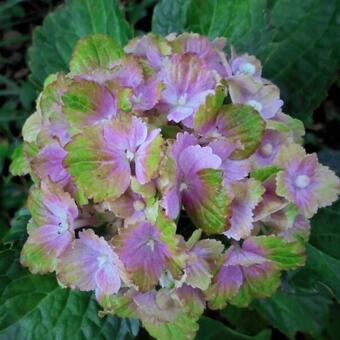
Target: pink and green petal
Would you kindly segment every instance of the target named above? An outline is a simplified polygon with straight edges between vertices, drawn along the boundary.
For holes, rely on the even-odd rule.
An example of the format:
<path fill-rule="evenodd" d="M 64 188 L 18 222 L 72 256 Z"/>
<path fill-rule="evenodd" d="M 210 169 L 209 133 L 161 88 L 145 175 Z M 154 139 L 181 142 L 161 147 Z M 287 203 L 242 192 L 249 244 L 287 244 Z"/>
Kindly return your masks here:
<path fill-rule="evenodd" d="M 297 268 L 304 265 L 306 259 L 304 246 L 298 242 L 288 242 L 284 239 L 280 237 L 276 236 L 258 236 L 247 238 L 241 247 L 245 250 L 263 256 L 275 264 L 276 268 L 280 270 L 289 270 Z"/>
<path fill-rule="evenodd" d="M 238 160 L 247 158 L 252 154 L 253 154 L 260 144 L 264 133 L 265 125 L 264 121 L 256 111 L 247 105 L 236 104 L 234 105 L 224 105 L 220 111 L 216 123 L 218 131 L 231 143 L 236 145 L 241 144 L 241 148 L 236 149 L 231 155 L 230 158 L 234 160 Z"/>
<path fill-rule="evenodd" d="M 224 178 L 225 184 L 230 183 L 233 181 L 238 181 L 243 179 L 249 175 L 251 165 L 249 159 L 239 160 L 235 160 L 229 159 L 229 156 L 237 149 L 237 145 L 232 144 L 226 140 L 221 138 L 213 141 L 209 145 L 212 149 L 214 154 L 218 155 L 222 161 L 221 167 L 224 172 Z"/>
<path fill-rule="evenodd" d="M 304 264 L 305 258 L 303 245 L 299 242 L 288 242 L 281 237 L 273 236 L 260 236 L 258 237 L 251 237 L 245 240 L 241 248 L 237 245 L 229 248 L 226 254 L 223 262 L 218 272 L 213 279 L 213 283 L 206 294 L 210 308 L 215 309 L 223 308 L 228 303 L 241 307 L 245 307 L 255 298 L 262 298 L 271 296 L 280 284 L 280 271 L 292 269 L 296 268 Z"/>
<path fill-rule="evenodd" d="M 41 188 L 34 187 L 30 192 L 28 200 L 28 208 L 32 217 L 32 223 L 30 224 L 34 229 L 44 225 L 53 225 L 73 229 L 74 225 L 74 221 L 78 215 L 78 209 L 74 201 L 68 193 L 64 191 L 54 184 L 49 182 L 41 182 Z M 29 234 L 30 230 L 28 230 Z"/>
<path fill-rule="evenodd" d="M 231 212 L 230 222 L 231 228 L 224 233 L 228 238 L 232 238 L 238 240 L 248 237 L 250 235 L 253 228 L 254 212 L 255 207 L 258 205 L 264 192 L 264 188 L 260 182 L 253 179 L 249 179 L 242 182 L 237 182 L 232 184 L 232 188 L 234 195 L 233 199 L 230 206 Z"/>
<path fill-rule="evenodd" d="M 146 291 L 152 288 L 158 281 L 163 271 L 167 266 L 167 262 L 171 260 L 171 253 L 167 244 L 161 239 L 161 232 L 157 226 L 146 221 L 144 222 L 140 222 L 134 226 L 129 226 L 127 229 L 123 230 L 116 241 L 119 256 L 123 263 L 127 271 L 141 291 Z"/>
<path fill-rule="evenodd" d="M 196 55 L 189 53 L 179 55 L 173 55 L 167 62 L 160 72 L 160 80 L 164 83 L 165 87 L 162 93 L 161 100 L 161 105 L 167 113 L 168 120 L 178 123 L 189 117 L 192 117 L 199 107 L 200 105 L 204 104 L 207 95 L 214 93 L 215 82 L 212 73 Z"/>
<path fill-rule="evenodd" d="M 214 234 L 224 232 L 229 226 L 228 219 L 227 219 L 229 211 L 229 199 L 223 185 L 223 174 L 221 170 L 213 169 L 203 169 L 198 172 L 192 180 L 192 183 L 188 183 L 189 190 L 184 190 L 182 193 L 182 200 L 186 211 L 197 228 L 201 228 L 205 232 L 209 234 Z"/>
<path fill-rule="evenodd" d="M 88 198 L 93 198 L 96 203 L 108 199 L 116 199 L 126 191 L 130 183 L 130 165 L 124 151 L 116 148 L 126 145 L 127 141 L 121 138 L 119 145 L 113 142 L 117 140 L 116 131 L 109 126 L 102 127 L 97 125 L 83 129 L 83 133 L 76 135 L 70 143 L 65 147 L 68 154 L 65 160 L 66 169 L 70 174 L 77 186 L 78 190 Z"/>
<path fill-rule="evenodd" d="M 111 78 L 109 82 L 111 82 L 117 86 L 117 83 L 121 87 L 127 88 L 134 89 L 141 85 L 144 80 L 143 69 L 138 59 L 132 56 L 126 56 L 117 62 L 113 69 L 111 71 Z"/>
<path fill-rule="evenodd" d="M 53 142 L 53 143 L 46 145 L 32 161 L 31 163 L 32 169 L 39 177 L 40 180 L 42 180 L 50 178 L 52 182 L 65 184 L 69 181 L 70 177 L 63 165 L 63 161 L 68 153 L 64 150 L 57 142 Z"/>
<path fill-rule="evenodd" d="M 162 156 L 162 148 L 163 140 L 160 133 L 160 129 L 154 129 L 148 136 L 145 140 L 143 144 L 139 147 L 135 157 L 136 177 L 141 184 L 145 184 L 151 180 L 157 173 Z"/>
<path fill-rule="evenodd" d="M 88 291 L 95 290 L 98 300 L 104 295 L 109 295 L 117 293 L 121 286 L 120 271 L 121 264 L 113 249 L 102 237 L 98 237 L 92 230 L 87 230 L 79 233 L 79 239 L 74 240 L 72 245 L 60 256 L 57 266 L 57 276 L 59 281 L 63 284 L 73 289 L 76 288 L 83 291 Z"/>
<path fill-rule="evenodd" d="M 256 206 L 255 210 L 255 214 L 254 221 L 258 221 L 263 219 L 272 214 L 284 208 L 289 203 L 284 198 L 280 197 L 276 194 L 276 188 L 275 177 L 272 176 L 263 183 L 265 190 L 264 194 L 263 194 L 261 202 Z"/>
<path fill-rule="evenodd" d="M 134 157 L 138 147 L 142 145 L 146 141 L 148 134 L 148 130 L 147 126 L 141 119 L 134 116 L 130 116 L 120 115 L 110 124 L 104 127 L 104 135 L 106 143 L 118 150 L 125 152 L 129 151 L 131 153 L 130 158 Z"/>
<path fill-rule="evenodd" d="M 217 86 L 214 94 L 210 94 L 207 96 L 204 104 L 200 106 L 194 116 L 194 128 L 195 132 L 201 135 L 205 136 L 211 134 L 215 130 L 216 126 L 216 120 L 219 110 L 223 104 L 224 99 L 225 95 L 225 90 L 223 86 Z"/>
<path fill-rule="evenodd" d="M 336 200 L 340 192 L 339 188 L 340 186 L 338 177 L 330 170 L 326 167 L 319 164 L 315 154 L 307 155 L 301 145 L 293 144 L 282 147 L 276 158 L 276 162 L 283 170 L 278 173 L 276 178 L 277 186 L 276 193 L 294 203 L 306 217 L 311 217 L 316 213 L 319 207 L 323 207 L 329 205 Z"/>
<path fill-rule="evenodd" d="M 70 244 L 73 238 L 73 232 L 58 225 L 44 225 L 33 229 L 23 247 L 20 258 L 21 265 L 28 267 L 32 273 L 36 273 L 43 274 L 54 271 L 56 268 L 58 258 Z"/>
<path fill-rule="evenodd" d="M 203 293 L 200 289 L 191 287 L 185 284 L 181 287 L 176 289 L 176 294 L 182 304 L 184 308 L 191 317 L 200 317 L 203 313 L 206 306 L 205 298 L 204 297 Z"/>
<path fill-rule="evenodd" d="M 74 128 L 81 128 L 107 119 L 109 120 L 115 117 L 117 113 L 117 104 L 115 95 L 102 85 L 99 84 L 92 81 L 83 80 L 81 81 L 74 81 L 69 85 L 68 89 L 63 96 L 63 111 L 67 119 Z"/>
<path fill-rule="evenodd" d="M 151 33 L 140 38 L 132 39 L 124 49 L 125 53 L 135 55 L 146 59 L 148 66 L 152 69 L 160 69 L 163 63 L 165 57 L 171 53 L 171 48 L 169 44 L 166 39 L 160 36 Z"/>
<path fill-rule="evenodd" d="M 212 276 L 210 267 L 208 262 L 203 259 L 198 257 L 193 251 L 187 254 L 186 265 L 184 269 L 186 277 L 185 282 L 190 286 L 194 288 L 198 288 L 202 290 L 207 290 L 210 284 Z"/>
<path fill-rule="evenodd" d="M 183 309 L 179 302 L 172 297 L 172 292 L 165 289 L 163 289 L 157 292 L 154 290 L 147 293 L 135 295 L 134 301 L 138 307 L 138 314 L 142 321 L 143 325 L 147 330 L 149 334 L 157 339 L 178 340 L 193 339 L 198 329 L 197 318 L 199 316 L 191 317 L 183 311 Z"/>
<path fill-rule="evenodd" d="M 134 90 L 134 94 L 131 99 L 133 106 L 134 111 L 140 112 L 141 111 L 148 111 L 154 108 L 159 101 L 161 96 L 161 93 L 164 87 L 162 83 L 156 77 L 152 77 L 144 82 L 146 83 L 139 86 Z"/>
<path fill-rule="evenodd" d="M 310 227 L 311 229 L 310 223 L 308 219 L 302 215 L 297 215 L 292 226 L 289 228 L 280 232 L 278 235 L 282 237 L 288 241 L 288 242 L 301 241 L 301 239 L 304 244 L 308 241 L 310 233 Z"/>
<path fill-rule="evenodd" d="M 123 50 L 114 42 L 112 38 L 106 35 L 100 34 L 97 33 L 82 39 L 78 42 L 73 52 L 70 63 L 70 69 L 72 74 L 78 74 L 91 73 L 97 69 L 109 69 L 114 63 L 117 59 L 121 58 L 123 54 Z"/>
<path fill-rule="evenodd" d="M 280 93 L 278 88 L 274 85 L 270 83 L 263 83 L 254 80 L 256 79 L 248 75 L 241 75 L 233 78 L 229 80 L 229 90 L 231 98 L 233 103 L 242 104 L 248 105 L 252 107 L 260 114 L 263 119 L 269 119 L 274 117 L 279 111 L 283 104 L 283 102 L 280 98 Z"/>

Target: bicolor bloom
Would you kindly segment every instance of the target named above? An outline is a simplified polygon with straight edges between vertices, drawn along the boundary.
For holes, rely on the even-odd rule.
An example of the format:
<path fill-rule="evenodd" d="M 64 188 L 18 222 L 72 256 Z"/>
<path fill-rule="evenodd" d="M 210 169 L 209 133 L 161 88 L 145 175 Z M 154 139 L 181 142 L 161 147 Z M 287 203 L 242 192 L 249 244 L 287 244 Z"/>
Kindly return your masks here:
<path fill-rule="evenodd" d="M 227 208 L 227 198 L 224 191 L 223 182 L 223 172 L 219 169 L 221 165 L 221 159 L 213 153 L 211 147 L 203 147 L 197 144 L 194 136 L 187 133 L 177 134 L 177 138 L 171 148 L 169 161 L 166 165 L 166 178 L 169 183 L 165 185 L 162 205 L 165 209 L 167 216 L 173 219 L 177 217 L 183 204 L 188 214 L 197 226 L 209 232 L 215 229 L 224 230 L 227 224 L 226 220 Z"/>
<path fill-rule="evenodd" d="M 32 159 L 31 165 L 33 170 L 38 176 L 40 180 L 45 180 L 49 179 L 53 182 L 58 183 L 65 185 L 70 181 L 70 176 L 64 166 L 63 162 L 67 154 L 67 152 L 61 147 L 59 143 L 55 141 L 48 144 L 39 152 L 37 156 Z"/>
<path fill-rule="evenodd" d="M 260 236 L 256 237 L 251 237 L 245 240 L 241 247 L 238 245 L 232 245 L 227 251 L 221 266 L 213 280 L 213 283 L 206 294 L 208 298 L 209 306 L 214 309 L 223 308 L 228 302 L 237 306 L 247 306 L 250 302 L 253 296 L 260 298 L 266 297 L 272 295 L 280 284 L 280 270 L 287 268 L 292 268 L 300 266 L 304 264 L 303 246 L 298 243 L 289 243 L 281 238 L 276 236 Z"/>
<path fill-rule="evenodd" d="M 230 225 L 231 225 L 230 229 L 223 233 L 229 238 L 232 238 L 236 240 L 244 239 L 250 235 L 253 228 L 254 214 L 254 210 L 256 206 L 260 203 L 262 196 L 264 192 L 264 189 L 260 182 L 253 179 L 249 179 L 242 181 L 231 184 L 231 189 L 233 193 L 233 198 L 231 202 L 230 209 Z"/>
<path fill-rule="evenodd" d="M 75 181 L 78 187 L 89 197 L 93 197 L 97 203 L 102 199 L 116 199 L 128 189 L 131 181 L 131 175 L 135 175 L 138 181 L 143 185 L 148 182 L 156 175 L 162 155 L 161 149 L 162 141 L 160 134 L 160 129 L 155 129 L 148 133 L 148 127 L 142 120 L 136 117 L 118 117 L 110 123 L 86 129 L 82 134 L 77 135 L 67 147 L 68 155 L 65 161 L 67 169 Z"/>
<path fill-rule="evenodd" d="M 21 255 L 21 263 L 29 268 L 33 273 L 43 273 L 50 272 L 55 270 L 58 257 L 62 254 L 71 242 L 74 237 L 75 221 L 78 215 L 78 209 L 74 201 L 69 194 L 60 189 L 52 183 L 47 184 L 43 182 L 40 189 L 36 188 L 31 191 L 28 204 L 32 217 L 29 225 L 30 227 L 28 231 L 29 236 L 23 248 Z"/>
<path fill-rule="evenodd" d="M 249 105 L 259 112 L 263 119 L 268 119 L 272 118 L 277 114 L 279 110 L 283 105 L 283 102 L 278 95 L 280 95 L 279 90 L 275 85 L 268 83 L 264 83 L 264 84 L 256 82 L 252 77 L 248 76 L 244 76 L 240 78 L 236 77 L 229 80 L 229 89 L 231 98 L 233 103 L 237 103 Z"/>
<path fill-rule="evenodd" d="M 174 270 L 174 245 L 175 239 L 171 239 L 175 233 L 175 229 L 171 222 L 166 222 L 160 225 L 146 221 L 141 221 L 121 231 L 115 242 L 118 254 L 127 272 L 132 278 L 132 279 L 142 291 L 146 291 L 152 288 L 159 280 L 163 271 L 167 269 Z M 165 230 L 170 230 L 171 235 Z"/>
<path fill-rule="evenodd" d="M 205 101 L 207 95 L 214 93 L 214 89 L 216 84 L 212 72 L 207 67 L 203 61 L 201 61 L 197 55 L 190 53 L 186 53 L 181 55 L 173 55 L 165 64 L 159 74 L 160 80 L 164 83 L 165 87 L 162 93 L 160 102 L 161 106 L 167 113 L 167 117 L 169 121 L 180 122 L 189 127 L 193 127 L 193 115 L 197 110 Z"/>
<path fill-rule="evenodd" d="M 182 52 L 187 52 L 195 54 L 202 60 L 204 61 L 208 68 L 216 72 L 217 76 L 221 78 L 228 78 L 231 74 L 231 70 L 224 53 L 223 50 L 225 46 L 225 40 L 220 38 L 213 41 L 211 41 L 206 37 L 201 36 L 197 34 L 191 33 L 185 33 L 177 37 L 174 41 L 175 46 L 174 49 L 180 45 L 182 45 Z"/>
<path fill-rule="evenodd" d="M 128 54 L 132 54 L 136 56 L 145 58 L 150 67 L 157 70 L 161 68 L 163 65 L 164 58 L 171 53 L 171 48 L 166 40 L 158 36 L 152 34 L 148 34 L 138 39 L 137 38 L 130 41 L 128 45 L 123 50 Z"/>
<path fill-rule="evenodd" d="M 126 110 L 131 110 L 137 113 L 143 113 L 152 109 L 159 101 L 161 92 L 163 88 L 162 84 L 156 75 L 145 77 L 142 65 L 141 65 L 136 57 L 129 56 L 118 62 L 112 71 L 111 79 L 107 82 L 107 86 L 117 91 L 121 85 L 126 91 L 128 89 L 132 92 L 127 94 L 127 103 L 132 107 L 127 107 Z"/>
<path fill-rule="evenodd" d="M 139 184 L 135 177 L 132 177 L 131 183 L 130 187 L 125 193 L 115 200 L 107 202 L 106 206 L 118 217 L 124 220 L 124 225 L 134 224 L 139 221 L 145 220 L 149 218 L 153 215 L 157 214 L 158 202 L 155 198 L 156 192 L 155 186 L 152 181 L 144 185 Z"/>
<path fill-rule="evenodd" d="M 247 177 L 250 171 L 250 163 L 249 159 L 240 160 L 236 160 L 230 159 L 231 154 L 238 148 L 235 144 L 230 143 L 226 140 L 218 139 L 208 144 L 212 149 L 214 154 L 218 155 L 222 161 L 221 167 L 224 172 L 224 178 L 225 184 L 231 183 L 233 181 L 239 181 Z"/>
<path fill-rule="evenodd" d="M 257 150 L 254 154 L 252 158 L 253 161 L 256 165 L 258 167 L 268 166 L 272 164 L 281 146 L 290 142 L 287 135 L 283 133 L 276 130 L 266 130 L 264 134 L 262 139 L 261 144 Z"/>
<path fill-rule="evenodd" d="M 95 291 L 98 300 L 104 295 L 109 295 L 117 293 L 121 286 L 121 276 L 120 278 L 121 263 L 112 246 L 101 237 L 99 237 L 91 230 L 86 230 L 79 233 L 79 238 L 73 241 L 73 242 L 62 255 L 59 259 L 57 267 L 57 277 L 62 283 L 74 289 L 76 288 L 83 291 Z"/>
<path fill-rule="evenodd" d="M 219 241 L 211 239 L 205 239 L 197 242 L 189 247 L 186 252 L 186 262 L 184 270 L 185 276 L 185 283 L 190 286 L 194 288 L 198 288 L 204 291 L 208 289 L 210 285 L 212 276 L 213 278 L 212 272 L 217 262 L 220 258 L 224 248 L 223 244 Z"/>
<path fill-rule="evenodd" d="M 335 174 L 327 167 L 319 164 L 316 154 L 307 154 L 301 145 L 291 144 L 281 148 L 274 163 L 283 169 L 277 175 L 276 182 L 277 180 L 277 194 L 285 198 L 296 205 L 303 215 L 309 218 L 317 212 L 318 208 L 328 206 L 338 198 L 339 192 L 339 180 Z"/>

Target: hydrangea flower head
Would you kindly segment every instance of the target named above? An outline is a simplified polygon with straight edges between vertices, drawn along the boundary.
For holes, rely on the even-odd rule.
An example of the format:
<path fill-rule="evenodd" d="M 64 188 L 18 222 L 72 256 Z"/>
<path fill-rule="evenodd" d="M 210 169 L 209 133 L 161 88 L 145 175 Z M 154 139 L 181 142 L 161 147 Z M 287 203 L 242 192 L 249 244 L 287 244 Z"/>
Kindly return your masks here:
<path fill-rule="evenodd" d="M 262 77 L 261 62 L 253 56 L 232 51 L 231 58 L 225 53 L 225 39 L 211 40 L 196 34 L 186 33 L 162 37 L 152 34 L 133 39 L 123 50 L 107 36 L 98 34 L 82 39 L 74 50 L 68 75 L 60 73 L 49 76 L 37 102 L 37 109 L 27 120 L 23 129 L 24 143 L 21 156 L 26 168 L 16 172 L 30 174 L 34 183 L 27 202 L 32 218 L 27 227 L 28 237 L 21 254 L 21 263 L 34 273 L 55 272 L 60 285 L 83 291 L 93 291 L 105 314 L 139 318 L 152 337 L 163 340 L 193 339 L 198 329 L 198 320 L 206 308 L 219 309 L 231 304 L 240 307 L 248 306 L 253 299 L 271 296 L 280 285 L 282 271 L 297 268 L 305 263 L 304 243 L 308 240 L 311 216 L 320 208 L 332 204 L 339 196 L 339 180 L 331 170 L 320 164 L 315 154 L 307 154 L 301 144 L 304 131 L 302 123 L 282 112 L 283 104 L 278 87 Z"/>

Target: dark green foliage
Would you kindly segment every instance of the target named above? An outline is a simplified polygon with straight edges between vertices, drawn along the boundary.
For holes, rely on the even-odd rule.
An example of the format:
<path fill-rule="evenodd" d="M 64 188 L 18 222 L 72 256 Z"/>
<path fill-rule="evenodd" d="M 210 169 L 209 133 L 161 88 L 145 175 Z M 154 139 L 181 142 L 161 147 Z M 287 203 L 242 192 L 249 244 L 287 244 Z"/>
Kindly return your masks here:
<path fill-rule="evenodd" d="M 125 20 L 120 9 L 118 0 L 103 0 L 99 1 L 95 0 L 66 0 L 64 5 L 46 17 L 42 26 L 36 29 L 33 35 L 33 44 L 28 53 L 29 66 L 32 73 L 31 80 L 41 86 L 48 75 L 55 72 L 68 70 L 68 63 L 73 49 L 76 43 L 80 38 L 93 33 L 102 33 L 111 36 L 118 44 L 123 45 L 131 38 L 131 30 L 128 24 Z"/>

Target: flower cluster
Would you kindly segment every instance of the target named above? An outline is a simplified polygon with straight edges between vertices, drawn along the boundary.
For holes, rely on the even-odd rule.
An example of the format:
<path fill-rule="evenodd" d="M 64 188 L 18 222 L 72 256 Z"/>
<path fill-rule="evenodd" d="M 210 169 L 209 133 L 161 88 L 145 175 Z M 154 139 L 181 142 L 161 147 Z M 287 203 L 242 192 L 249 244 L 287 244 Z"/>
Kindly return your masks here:
<path fill-rule="evenodd" d="M 261 62 L 248 54 L 237 55 L 233 49 L 227 57 L 224 39 L 209 40 L 196 34 L 170 35 L 164 38 L 151 34 L 133 40 L 122 50 L 108 37 L 98 34 L 81 40 L 73 53 L 68 74 L 57 73 L 49 76 L 38 99 L 36 112 L 29 117 L 23 128 L 24 143 L 17 173 L 29 172 L 34 182 L 29 197 L 28 206 L 32 216 L 27 228 L 29 235 L 21 254 L 21 263 L 35 273 L 55 272 L 61 285 L 83 291 L 94 291 L 97 300 L 103 309 L 102 314 L 110 313 L 123 317 L 138 317 L 150 334 L 159 339 L 192 339 L 198 327 L 197 321 L 205 308 L 220 309 L 227 305 L 246 306 L 254 299 L 271 296 L 280 284 L 280 272 L 304 265 L 304 245 L 309 235 L 309 220 L 319 209 L 336 201 L 339 191 L 339 180 L 332 171 L 319 163 L 316 154 L 307 154 L 301 145 L 304 128 L 301 122 L 283 113 L 279 89 L 262 76 Z"/>

